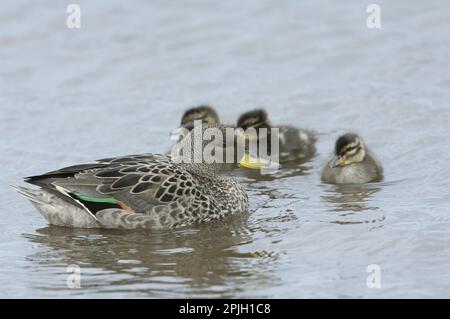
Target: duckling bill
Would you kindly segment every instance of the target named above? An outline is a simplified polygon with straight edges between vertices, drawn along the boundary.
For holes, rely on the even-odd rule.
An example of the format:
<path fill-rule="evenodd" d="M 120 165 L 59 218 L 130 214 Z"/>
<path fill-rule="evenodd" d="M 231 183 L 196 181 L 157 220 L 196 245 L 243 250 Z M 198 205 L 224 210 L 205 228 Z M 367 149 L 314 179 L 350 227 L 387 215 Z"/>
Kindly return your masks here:
<path fill-rule="evenodd" d="M 353 133 L 348 133 L 338 138 L 335 144 L 334 156 L 328 161 L 323 168 L 321 178 L 323 182 L 338 184 L 358 184 L 374 182 L 380 182 L 383 178 L 383 170 L 381 165 L 369 149 L 365 145 L 361 137 Z"/>

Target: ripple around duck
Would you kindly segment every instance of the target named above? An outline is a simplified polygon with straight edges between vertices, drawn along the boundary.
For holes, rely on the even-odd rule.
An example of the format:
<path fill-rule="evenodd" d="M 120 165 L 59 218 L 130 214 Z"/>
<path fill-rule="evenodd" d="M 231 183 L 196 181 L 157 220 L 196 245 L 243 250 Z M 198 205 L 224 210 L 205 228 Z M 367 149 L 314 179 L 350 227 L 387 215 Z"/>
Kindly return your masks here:
<path fill-rule="evenodd" d="M 245 273 L 258 265 L 262 267 L 268 260 L 277 260 L 277 253 L 265 250 L 241 251 L 239 247 L 246 247 L 252 240 L 252 233 L 241 223 L 246 221 L 243 215 L 224 222 L 201 225 L 196 229 L 179 230 L 174 232 L 150 232 L 146 231 L 130 233 L 126 231 L 104 230 L 79 230 L 51 226 L 37 230 L 39 235 L 26 234 L 22 236 L 33 243 L 39 244 L 44 249 L 28 256 L 28 260 L 34 263 L 34 267 L 44 267 L 56 276 L 48 285 L 56 285 L 59 281 L 60 289 L 64 290 L 64 275 L 67 265 L 76 264 L 82 268 L 84 286 L 101 294 L 120 293 L 121 289 L 127 290 L 140 284 L 147 288 L 147 296 L 157 293 L 150 287 L 161 285 L 169 285 L 173 288 L 177 286 L 185 293 L 193 293 L 197 286 L 223 285 L 223 278 L 217 274 Z M 100 282 L 108 282 L 116 288 L 106 289 Z M 43 285 L 37 289 L 47 289 Z M 177 280 L 177 276 L 186 280 Z M 244 266 L 249 263 L 254 266 Z M 211 277 L 211 272 L 217 275 Z M 147 280 L 148 275 L 153 279 Z"/>

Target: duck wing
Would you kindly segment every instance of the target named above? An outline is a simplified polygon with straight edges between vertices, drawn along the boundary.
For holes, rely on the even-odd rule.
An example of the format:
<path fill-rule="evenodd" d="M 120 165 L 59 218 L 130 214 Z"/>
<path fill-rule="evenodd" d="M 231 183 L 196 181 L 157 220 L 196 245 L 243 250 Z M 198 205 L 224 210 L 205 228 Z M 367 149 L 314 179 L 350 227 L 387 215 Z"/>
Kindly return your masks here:
<path fill-rule="evenodd" d="M 107 208 L 125 208 L 137 213 L 147 213 L 170 206 L 173 211 L 179 212 L 178 206 L 183 211 L 192 206 L 193 201 L 201 205 L 200 200 L 207 200 L 199 190 L 203 187 L 193 175 L 178 165 L 172 162 L 168 156 L 156 154 L 141 154 L 124 156 L 99 160 L 97 163 L 72 166 L 64 168 L 41 175 L 25 178 L 26 182 L 61 193 L 65 198 L 70 197 L 88 207 L 92 214 Z"/>

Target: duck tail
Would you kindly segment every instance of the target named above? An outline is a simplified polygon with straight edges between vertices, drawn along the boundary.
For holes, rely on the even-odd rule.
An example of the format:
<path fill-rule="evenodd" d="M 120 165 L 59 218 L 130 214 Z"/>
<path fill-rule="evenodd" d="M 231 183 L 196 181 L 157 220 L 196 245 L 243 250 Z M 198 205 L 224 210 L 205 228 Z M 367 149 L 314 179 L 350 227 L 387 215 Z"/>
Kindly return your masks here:
<path fill-rule="evenodd" d="M 31 202 L 41 214 L 50 224 L 54 225 L 81 228 L 96 228 L 100 226 L 96 218 L 85 208 L 77 203 L 76 201 L 71 199 L 57 190 L 43 189 L 31 189 L 19 186 L 12 186 L 20 195 L 31 201 Z"/>
<path fill-rule="evenodd" d="M 19 186 L 15 186 L 11 185 L 18 193 L 27 199 L 37 204 L 44 205 L 48 204 L 43 195 L 42 191 L 36 190 L 31 189 Z"/>

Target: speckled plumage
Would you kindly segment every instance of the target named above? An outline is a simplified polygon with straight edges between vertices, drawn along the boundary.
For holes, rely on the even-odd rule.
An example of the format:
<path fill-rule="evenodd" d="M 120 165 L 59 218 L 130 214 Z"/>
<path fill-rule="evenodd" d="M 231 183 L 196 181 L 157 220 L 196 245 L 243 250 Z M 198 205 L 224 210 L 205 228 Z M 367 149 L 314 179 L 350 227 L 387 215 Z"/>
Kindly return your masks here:
<path fill-rule="evenodd" d="M 170 156 L 154 154 L 144 154 L 118 157 L 100 160 L 93 164 L 80 165 L 69 167 L 42 175 L 26 178 L 27 182 L 42 187 L 36 190 L 19 187 L 18 192 L 28 198 L 51 224 L 74 227 L 133 228 L 173 228 L 221 218 L 228 215 L 246 211 L 248 204 L 247 196 L 242 187 L 230 177 L 220 175 L 221 164 L 191 163 L 178 163 Z M 92 202 L 79 198 L 95 198 L 98 202 Z"/>

